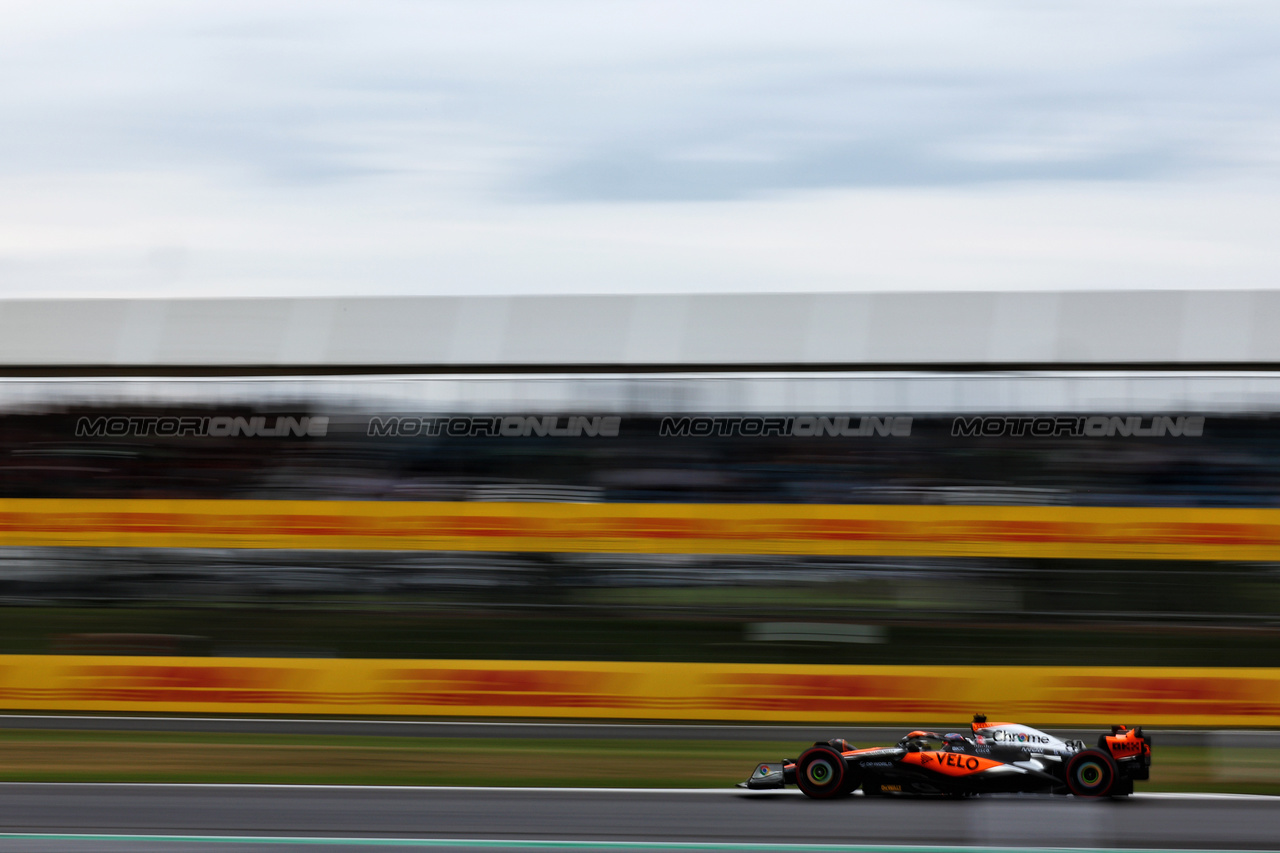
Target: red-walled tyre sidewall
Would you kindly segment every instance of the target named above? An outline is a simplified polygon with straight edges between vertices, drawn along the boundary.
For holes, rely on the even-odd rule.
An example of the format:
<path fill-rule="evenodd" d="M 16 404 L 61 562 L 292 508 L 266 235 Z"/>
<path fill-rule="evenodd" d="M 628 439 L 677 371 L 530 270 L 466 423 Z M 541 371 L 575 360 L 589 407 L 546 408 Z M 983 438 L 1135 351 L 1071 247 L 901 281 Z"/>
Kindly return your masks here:
<path fill-rule="evenodd" d="M 1118 770 L 1113 760 L 1108 754 L 1096 749 L 1085 749 L 1071 757 L 1066 765 L 1066 778 L 1068 788 L 1072 794 L 1078 797 L 1106 797 L 1115 789 L 1118 776 Z"/>
<path fill-rule="evenodd" d="M 822 799 L 837 797 L 851 793 L 845 787 L 848 769 L 842 756 L 833 748 L 826 746 L 815 746 L 806 751 L 797 759 L 795 774 L 796 784 L 804 794 L 811 798 Z"/>

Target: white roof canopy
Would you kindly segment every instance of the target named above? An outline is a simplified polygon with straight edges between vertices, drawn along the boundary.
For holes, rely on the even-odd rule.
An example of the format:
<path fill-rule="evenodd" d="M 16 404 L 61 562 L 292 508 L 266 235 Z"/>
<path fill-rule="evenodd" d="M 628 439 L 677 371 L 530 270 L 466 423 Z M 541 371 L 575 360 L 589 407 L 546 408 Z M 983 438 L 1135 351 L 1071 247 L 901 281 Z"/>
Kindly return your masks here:
<path fill-rule="evenodd" d="M 973 367 L 1280 366 L 1280 291 L 1076 291 L 1026 292 L 467 297 L 8 300 L 0 303 L 0 365 L 7 367 L 252 368 L 264 369 L 381 367 L 429 370 L 605 367 L 620 369 L 769 367 L 808 368 Z"/>

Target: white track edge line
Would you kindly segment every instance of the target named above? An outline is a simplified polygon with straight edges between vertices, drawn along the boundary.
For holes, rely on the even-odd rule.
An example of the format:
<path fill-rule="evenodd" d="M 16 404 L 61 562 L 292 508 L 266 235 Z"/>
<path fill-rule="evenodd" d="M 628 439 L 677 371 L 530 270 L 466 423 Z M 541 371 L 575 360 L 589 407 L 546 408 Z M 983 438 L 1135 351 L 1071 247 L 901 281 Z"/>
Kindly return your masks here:
<path fill-rule="evenodd" d="M 768 790 L 751 790 L 735 788 L 621 788 L 581 787 L 489 786 L 444 786 L 320 784 L 285 783 L 117 782 L 0 781 L 0 787 L 33 786 L 58 787 L 127 787 L 136 788 L 219 789 L 342 790 L 392 791 L 526 793 L 634 794 L 751 795 L 770 794 L 803 795 L 798 789 Z"/>
<path fill-rule="evenodd" d="M 115 842 L 144 841 L 177 841 L 237 844 L 299 844 L 303 846 L 340 844 L 405 847 L 420 846 L 443 847 L 453 846 L 481 849 L 523 848 L 544 849 L 561 846 L 567 849 L 687 849 L 691 850 L 836 851 L 840 853 L 1275 853 L 1262 848 L 1195 848 L 1139 847 L 1131 848 L 1022 845 L 807 842 L 762 842 L 683 840 L 477 838 L 465 837 L 375 836 L 221 835 L 174 833 L 135 834 L 130 833 L 0 832 L 0 840 L 59 840 Z"/>

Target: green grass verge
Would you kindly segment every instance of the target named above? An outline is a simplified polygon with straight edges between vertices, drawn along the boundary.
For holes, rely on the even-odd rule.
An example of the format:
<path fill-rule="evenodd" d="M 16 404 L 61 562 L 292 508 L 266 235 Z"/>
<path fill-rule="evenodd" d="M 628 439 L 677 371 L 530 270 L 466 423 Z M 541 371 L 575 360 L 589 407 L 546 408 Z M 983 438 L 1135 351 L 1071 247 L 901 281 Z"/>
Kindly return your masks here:
<path fill-rule="evenodd" d="M 0 731 L 0 781 L 196 782 L 306 784 L 473 785 L 621 787 L 728 787 L 745 778 L 757 762 L 797 756 L 807 744 L 801 742 L 494 738 L 399 738 L 395 737 L 121 732 Z M 1156 750 L 1151 782 L 1138 785 L 1143 791 L 1194 791 L 1280 794 L 1280 749 L 1216 749 L 1197 747 L 1161 747 Z"/>

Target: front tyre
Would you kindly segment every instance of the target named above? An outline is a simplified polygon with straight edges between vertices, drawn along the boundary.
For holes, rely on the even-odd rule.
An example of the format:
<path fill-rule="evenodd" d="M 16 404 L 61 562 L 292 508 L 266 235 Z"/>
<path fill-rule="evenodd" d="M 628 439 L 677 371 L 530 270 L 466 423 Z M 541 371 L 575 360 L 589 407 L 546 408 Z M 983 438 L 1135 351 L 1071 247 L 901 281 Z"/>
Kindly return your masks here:
<path fill-rule="evenodd" d="M 1117 769 L 1111 757 L 1102 751 L 1095 749 L 1085 749 L 1072 756 L 1066 766 L 1066 778 L 1068 788 L 1072 794 L 1078 797 L 1105 797 L 1112 793 L 1117 779 Z"/>
<path fill-rule="evenodd" d="M 834 749 L 826 745 L 813 747 L 807 750 L 797 759 L 795 773 L 796 784 L 805 795 L 812 798 L 822 799 L 835 797 L 850 793 L 852 789 L 845 789 L 849 774 L 844 758 Z"/>

